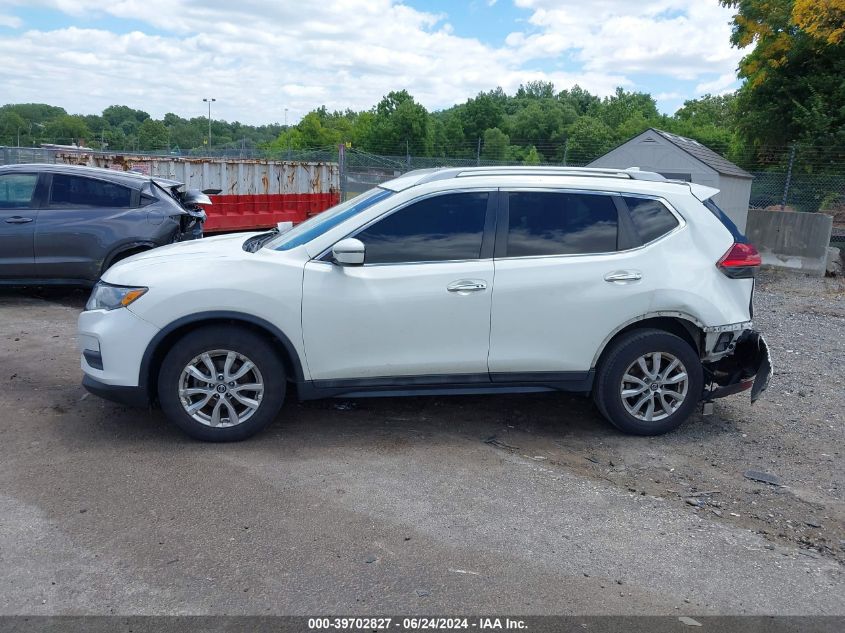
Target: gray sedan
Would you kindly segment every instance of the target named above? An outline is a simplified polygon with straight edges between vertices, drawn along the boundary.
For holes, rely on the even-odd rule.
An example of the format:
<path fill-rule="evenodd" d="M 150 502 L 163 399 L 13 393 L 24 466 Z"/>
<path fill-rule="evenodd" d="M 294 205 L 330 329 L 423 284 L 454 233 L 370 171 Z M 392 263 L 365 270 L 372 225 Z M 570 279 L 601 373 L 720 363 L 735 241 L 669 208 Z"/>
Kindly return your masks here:
<path fill-rule="evenodd" d="M 136 253 L 173 242 L 201 237 L 205 213 L 197 203 L 209 204 L 208 197 L 197 191 L 185 191 L 182 183 L 128 172 L 66 165 L 26 164 L 0 167 L 0 285 L 60 284 L 89 286 L 96 282 L 104 270 L 116 262 Z"/>

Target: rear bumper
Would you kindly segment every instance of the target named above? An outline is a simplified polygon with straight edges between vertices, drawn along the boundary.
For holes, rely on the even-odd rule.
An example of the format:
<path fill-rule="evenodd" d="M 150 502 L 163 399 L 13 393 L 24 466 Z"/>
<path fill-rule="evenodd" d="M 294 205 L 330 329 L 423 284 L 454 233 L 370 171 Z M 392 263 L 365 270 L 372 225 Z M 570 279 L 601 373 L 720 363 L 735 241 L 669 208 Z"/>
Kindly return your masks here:
<path fill-rule="evenodd" d="M 703 397 L 703 401 L 710 401 L 750 389 L 751 403 L 755 402 L 770 383 L 773 373 L 770 352 L 763 336 L 755 330 L 746 330 L 740 336 L 732 353 L 714 362 L 704 364 L 706 385 Z"/>
<path fill-rule="evenodd" d="M 112 385 L 101 382 L 88 375 L 84 375 L 82 382 L 83 387 L 92 394 L 108 400 L 129 406 L 136 407 L 148 407 L 150 404 L 147 392 L 145 388 L 136 386 L 128 386 Z"/>

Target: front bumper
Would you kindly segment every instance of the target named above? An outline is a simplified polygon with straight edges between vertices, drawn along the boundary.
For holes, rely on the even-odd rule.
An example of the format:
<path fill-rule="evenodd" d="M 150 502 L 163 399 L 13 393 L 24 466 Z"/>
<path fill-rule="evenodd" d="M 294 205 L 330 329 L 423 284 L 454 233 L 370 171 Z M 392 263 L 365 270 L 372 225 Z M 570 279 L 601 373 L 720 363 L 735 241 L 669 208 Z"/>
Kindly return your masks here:
<path fill-rule="evenodd" d="M 99 397 L 115 402 L 129 406 L 136 407 L 148 407 L 150 404 L 149 396 L 146 388 L 138 386 L 130 386 L 112 385 L 101 382 L 93 378 L 89 375 L 83 375 L 82 386 L 89 392 Z"/>
<path fill-rule="evenodd" d="M 716 361 L 704 363 L 706 387 L 702 399 L 706 402 L 750 389 L 751 403 L 755 402 L 770 383 L 773 373 L 771 356 L 763 335 L 754 330 L 746 330 L 738 338 L 732 352 Z"/>
<path fill-rule="evenodd" d="M 82 312 L 79 317 L 77 341 L 80 353 L 81 368 L 89 382 L 96 389 L 95 383 L 117 388 L 140 388 L 145 387 L 140 375 L 144 355 L 154 336 L 159 332 L 158 328 L 138 316 L 128 308 L 120 308 L 112 310 L 91 310 Z M 84 384 L 92 393 L 102 394 Z"/>

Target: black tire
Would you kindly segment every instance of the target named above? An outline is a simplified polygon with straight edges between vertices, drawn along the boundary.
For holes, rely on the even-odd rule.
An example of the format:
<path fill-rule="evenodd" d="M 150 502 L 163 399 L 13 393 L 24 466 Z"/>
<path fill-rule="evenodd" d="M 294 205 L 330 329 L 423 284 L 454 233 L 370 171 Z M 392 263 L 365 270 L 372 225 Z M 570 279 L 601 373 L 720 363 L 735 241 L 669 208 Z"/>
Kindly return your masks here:
<path fill-rule="evenodd" d="M 175 343 L 163 360 L 158 377 L 158 396 L 161 406 L 167 417 L 191 437 L 200 440 L 214 442 L 240 441 L 258 433 L 274 420 L 284 401 L 286 381 L 283 363 L 269 342 L 256 333 L 244 328 L 229 326 L 207 326 L 189 333 Z M 259 397 L 252 395 L 260 403 L 245 420 L 232 426 L 211 426 L 195 419 L 186 410 L 182 403 L 179 392 L 182 373 L 191 361 L 206 352 L 211 352 L 216 350 L 231 351 L 248 359 L 257 369 L 264 386 L 263 394 Z M 215 394 L 207 406 L 212 408 L 218 399 L 223 401 L 224 395 Z M 230 394 L 225 394 L 228 401 L 237 407 L 242 407 L 232 399 Z M 222 413 L 224 423 L 231 420 L 227 413 Z M 203 398 L 197 395 L 197 402 Z"/>
<path fill-rule="evenodd" d="M 640 329 L 626 333 L 611 343 L 598 369 L 593 391 L 593 399 L 602 415 L 617 428 L 626 433 L 645 436 L 660 435 L 676 429 L 695 411 L 703 390 L 703 370 L 698 354 L 687 341 L 673 334 L 658 329 Z M 621 391 L 626 370 L 642 356 L 658 352 L 674 356 L 686 368 L 687 380 L 686 392 L 682 401 L 672 413 L 658 420 L 646 421 L 630 413 L 624 404 Z M 665 416 L 665 411 L 661 409 L 659 413 Z M 654 389 L 661 390 L 662 384 Z M 674 397 L 667 400 L 675 402 Z M 649 393 L 648 388 L 642 395 Z M 674 388 L 667 385 L 667 389 Z M 658 401 L 657 408 L 661 407 Z"/>

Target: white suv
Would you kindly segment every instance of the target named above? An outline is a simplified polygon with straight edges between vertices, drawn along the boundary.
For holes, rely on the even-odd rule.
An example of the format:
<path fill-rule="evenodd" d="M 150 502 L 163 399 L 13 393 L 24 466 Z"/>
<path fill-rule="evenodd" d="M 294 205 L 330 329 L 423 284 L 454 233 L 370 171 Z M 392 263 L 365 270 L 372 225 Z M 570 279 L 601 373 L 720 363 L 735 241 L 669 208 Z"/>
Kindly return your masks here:
<path fill-rule="evenodd" d="M 752 402 L 769 383 L 772 368 L 764 340 L 752 327 L 752 293 L 760 255 L 710 199 L 718 190 L 635 170 L 511 167 L 412 171 L 283 232 L 228 235 L 168 246 L 128 258 L 106 271 L 78 321 L 84 386 L 97 395 L 125 403 L 160 404 L 167 416 L 194 438 L 213 441 L 240 440 L 260 431 L 277 416 L 287 391 L 293 388 L 300 399 L 389 395 L 519 393 L 558 390 L 591 394 L 601 414 L 622 431 L 645 435 L 665 433 L 681 424 L 702 402 L 750 388 Z"/>

